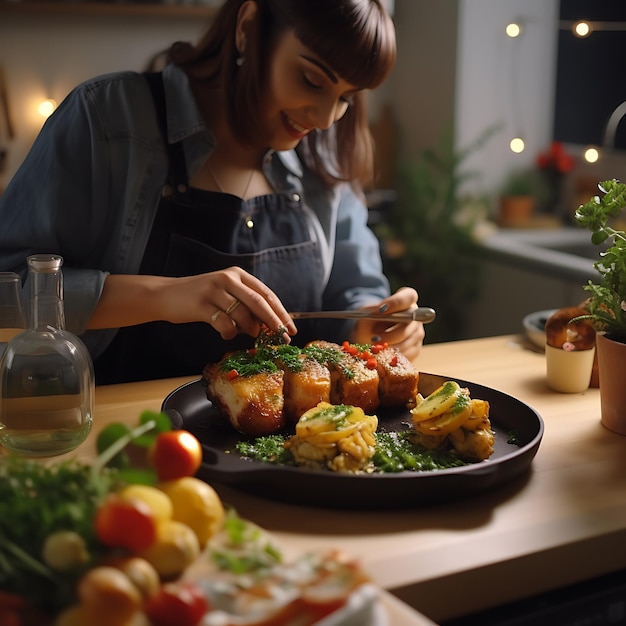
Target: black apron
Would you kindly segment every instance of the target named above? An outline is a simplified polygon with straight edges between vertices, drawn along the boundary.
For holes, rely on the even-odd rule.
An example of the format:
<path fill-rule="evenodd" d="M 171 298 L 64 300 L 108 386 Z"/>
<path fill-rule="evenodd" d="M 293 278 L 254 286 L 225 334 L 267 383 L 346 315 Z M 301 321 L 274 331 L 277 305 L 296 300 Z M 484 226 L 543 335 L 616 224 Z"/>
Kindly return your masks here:
<path fill-rule="evenodd" d="M 321 309 L 324 274 L 320 250 L 311 222 L 315 217 L 303 204 L 298 194 L 273 194 L 244 200 L 232 195 L 189 188 L 182 143 L 168 144 L 164 100 L 160 74 L 148 75 L 170 158 L 169 179 L 160 201 L 138 274 L 176 277 L 200 274 L 237 266 L 256 276 L 277 294 L 287 310 L 317 310 Z M 254 338 L 241 334 L 226 343 L 213 327 L 203 322 L 181 324 L 152 322 L 120 329 L 103 354 L 94 361 L 97 385 L 200 374 L 205 364 L 219 360 L 227 351 L 253 346 Z M 298 345 L 315 338 L 314 325 L 298 324 Z"/>

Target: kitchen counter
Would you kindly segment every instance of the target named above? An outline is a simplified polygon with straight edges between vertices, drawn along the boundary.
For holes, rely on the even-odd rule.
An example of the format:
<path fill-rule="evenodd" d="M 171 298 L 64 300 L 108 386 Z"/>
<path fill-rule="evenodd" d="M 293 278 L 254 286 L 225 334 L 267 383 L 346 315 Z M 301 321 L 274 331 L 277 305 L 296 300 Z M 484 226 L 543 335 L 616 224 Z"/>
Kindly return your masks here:
<path fill-rule="evenodd" d="M 521 320 L 527 315 L 536 311 L 577 305 L 589 296 L 583 287 L 591 280 L 596 283 L 600 277 L 594 266 L 602 247 L 592 245 L 589 231 L 580 227 L 568 227 L 540 229 L 503 228 L 488 232 L 480 241 L 481 249 L 476 258 L 479 289 L 476 298 L 466 303 L 460 338 L 466 339 L 514 333 L 521 330 Z"/>
<path fill-rule="evenodd" d="M 592 245 L 589 231 L 580 227 L 563 227 L 550 229 L 498 229 L 481 243 L 491 257 L 527 270 L 542 273 L 546 273 L 553 277 L 568 281 L 574 281 L 581 285 L 586 285 L 588 280 L 597 280 L 599 275 L 593 265 L 598 258 L 600 247 Z"/>
<path fill-rule="evenodd" d="M 263 526 L 290 550 L 307 551 L 336 547 L 359 557 L 375 582 L 437 623 L 626 568 L 626 439 L 601 427 L 598 389 L 569 395 L 550 392 L 545 383 L 545 355 L 527 348 L 521 336 L 509 335 L 425 346 L 418 362 L 419 370 L 486 385 L 516 397 L 533 407 L 545 420 L 545 435 L 529 472 L 512 483 L 468 500 L 397 511 L 341 511 L 283 504 L 215 485 L 223 499 L 236 507 L 239 514 Z M 183 378 L 97 388 L 94 432 L 73 455 L 86 460 L 93 460 L 95 435 L 101 427 L 114 420 L 134 424 L 143 409 L 159 409 L 166 395 L 191 378 Z M 414 613 L 390 621 L 395 626 L 424 623 Z"/>

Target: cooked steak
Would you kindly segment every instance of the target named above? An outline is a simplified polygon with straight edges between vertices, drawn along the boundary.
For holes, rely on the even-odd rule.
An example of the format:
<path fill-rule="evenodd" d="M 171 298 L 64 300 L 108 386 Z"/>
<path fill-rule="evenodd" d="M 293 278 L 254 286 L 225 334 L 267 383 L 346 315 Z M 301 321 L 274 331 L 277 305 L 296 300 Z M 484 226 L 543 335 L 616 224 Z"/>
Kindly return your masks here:
<path fill-rule="evenodd" d="M 359 407 L 368 414 L 374 413 L 380 406 L 398 407 L 414 405 L 417 391 L 418 373 L 409 361 L 397 349 L 381 345 L 371 346 L 354 345 L 344 341 L 343 345 L 320 340 L 311 342 L 301 349 L 294 346 L 264 344 L 252 350 L 229 353 L 219 363 L 208 364 L 202 373 L 207 383 L 207 395 L 229 419 L 234 428 L 243 433 L 254 436 L 268 435 L 277 432 L 289 421 L 295 424 L 305 412 L 322 402 Z"/>
<path fill-rule="evenodd" d="M 330 398 L 332 404 L 342 404 L 356 406 L 362 408 L 365 413 L 370 413 L 376 411 L 379 405 L 379 395 L 378 390 L 379 378 L 377 369 L 369 369 L 364 361 L 356 356 L 344 351 L 341 345 L 324 341 L 313 341 L 307 346 L 315 346 L 320 348 L 336 350 L 340 355 L 328 363 L 331 376 L 331 389 Z"/>
<path fill-rule="evenodd" d="M 223 370 L 218 362 L 205 366 L 203 376 L 207 383 L 207 395 L 228 419 L 233 427 L 244 434 L 257 437 L 277 432 L 285 425 L 283 382 L 283 372 L 279 370 L 271 372 L 265 371 L 245 376 L 230 377 L 228 372 Z"/>

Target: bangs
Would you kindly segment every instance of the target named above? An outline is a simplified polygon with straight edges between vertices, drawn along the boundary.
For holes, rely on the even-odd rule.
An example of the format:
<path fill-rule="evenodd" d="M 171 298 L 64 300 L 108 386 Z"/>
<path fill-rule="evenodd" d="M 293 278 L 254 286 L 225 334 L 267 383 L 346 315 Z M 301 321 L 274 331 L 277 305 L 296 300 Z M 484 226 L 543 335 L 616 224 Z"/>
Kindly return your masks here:
<path fill-rule="evenodd" d="M 282 15 L 286 23 L 293 27 L 296 35 L 303 44 L 318 56 L 345 81 L 361 89 L 374 89 L 384 81 L 393 68 L 396 58 L 396 48 L 395 29 L 392 21 L 377 0 L 297 0 L 298 8 L 290 15 Z"/>

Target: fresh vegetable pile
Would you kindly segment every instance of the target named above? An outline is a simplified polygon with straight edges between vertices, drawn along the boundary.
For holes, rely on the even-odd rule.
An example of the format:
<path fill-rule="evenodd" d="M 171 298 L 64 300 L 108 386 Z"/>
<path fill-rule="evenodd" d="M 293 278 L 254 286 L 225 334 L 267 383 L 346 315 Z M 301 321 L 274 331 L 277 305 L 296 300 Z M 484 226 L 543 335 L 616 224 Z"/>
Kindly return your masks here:
<path fill-rule="evenodd" d="M 47 624 L 58 614 L 57 624 L 108 625 L 140 623 L 132 616 L 141 611 L 149 617 L 151 607 L 173 592 L 162 583 L 180 576 L 199 555 L 209 540 L 222 526 L 225 513 L 220 499 L 212 487 L 193 476 L 201 464 L 202 454 L 198 440 L 188 432 L 172 430 L 168 416 L 145 411 L 133 431 L 120 423 L 112 424 L 101 432 L 98 439 L 99 457 L 92 467 L 72 460 L 48 465 L 38 461 L 10 456 L 0 458 L 0 624 Z M 143 462 L 131 462 L 132 450 Z M 181 597 L 192 593 L 191 587 L 187 585 Z M 171 624 L 189 624 L 176 618 Z M 207 610 L 206 600 L 201 615 Z"/>
<path fill-rule="evenodd" d="M 353 591 L 367 580 L 356 564 L 335 553 L 318 556 L 306 555 L 292 563 L 285 563 L 279 550 L 258 527 L 238 517 L 233 510 L 226 511 L 214 488 L 194 476 L 203 460 L 199 441 L 187 431 L 172 430 L 167 415 L 143 412 L 135 429 L 114 423 L 101 432 L 98 439 L 99 456 L 92 467 L 70 460 L 50 465 L 17 457 L 0 457 L 0 625 L 5 626 L 220 626 L 275 624 L 306 626 L 344 605 Z"/>

